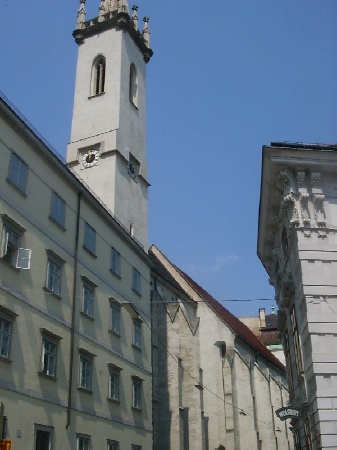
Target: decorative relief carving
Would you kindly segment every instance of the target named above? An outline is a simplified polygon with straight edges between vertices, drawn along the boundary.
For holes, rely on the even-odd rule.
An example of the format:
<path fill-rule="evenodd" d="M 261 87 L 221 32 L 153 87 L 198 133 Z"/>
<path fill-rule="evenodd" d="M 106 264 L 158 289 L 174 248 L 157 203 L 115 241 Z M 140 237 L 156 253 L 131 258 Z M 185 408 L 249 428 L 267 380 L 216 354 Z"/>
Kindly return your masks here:
<path fill-rule="evenodd" d="M 311 172 L 310 181 L 311 179 L 312 188 L 315 189 L 321 189 L 321 173 L 319 172 Z"/>
<path fill-rule="evenodd" d="M 298 188 L 301 189 L 306 189 L 305 182 L 305 174 L 304 170 L 298 170 L 297 174 L 297 178 Z"/>

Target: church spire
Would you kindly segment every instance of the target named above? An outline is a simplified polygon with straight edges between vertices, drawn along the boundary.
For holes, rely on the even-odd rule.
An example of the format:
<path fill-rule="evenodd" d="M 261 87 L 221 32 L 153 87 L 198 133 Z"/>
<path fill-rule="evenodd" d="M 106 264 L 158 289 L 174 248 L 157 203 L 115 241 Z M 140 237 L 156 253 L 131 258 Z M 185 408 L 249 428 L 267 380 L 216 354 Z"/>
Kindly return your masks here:
<path fill-rule="evenodd" d="M 77 24 L 76 28 L 80 30 L 83 26 L 83 24 L 85 21 L 86 14 L 85 7 L 86 0 L 80 0 L 80 7 L 78 11 L 77 18 Z"/>
<path fill-rule="evenodd" d="M 145 16 L 143 19 L 144 24 L 143 26 L 142 35 L 145 43 L 148 48 L 150 48 L 150 30 L 148 25 L 149 19 L 149 17 Z"/>

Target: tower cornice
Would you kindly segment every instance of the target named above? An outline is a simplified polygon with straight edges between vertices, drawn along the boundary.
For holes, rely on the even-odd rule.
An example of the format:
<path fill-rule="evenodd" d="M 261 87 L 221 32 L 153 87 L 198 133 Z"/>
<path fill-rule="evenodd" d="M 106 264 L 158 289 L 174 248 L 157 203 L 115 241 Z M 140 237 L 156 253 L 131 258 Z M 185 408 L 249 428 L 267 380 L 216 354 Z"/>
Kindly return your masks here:
<path fill-rule="evenodd" d="M 146 40 L 141 32 L 135 28 L 134 22 L 128 13 L 113 11 L 104 15 L 104 20 L 102 20 L 98 17 L 81 23 L 81 28 L 75 29 L 72 33 L 76 43 L 79 45 L 83 44 L 86 38 L 101 33 L 105 30 L 115 28 L 128 33 L 135 43 L 143 55 L 143 59 L 147 64 L 153 55 L 153 51 L 149 48 Z"/>

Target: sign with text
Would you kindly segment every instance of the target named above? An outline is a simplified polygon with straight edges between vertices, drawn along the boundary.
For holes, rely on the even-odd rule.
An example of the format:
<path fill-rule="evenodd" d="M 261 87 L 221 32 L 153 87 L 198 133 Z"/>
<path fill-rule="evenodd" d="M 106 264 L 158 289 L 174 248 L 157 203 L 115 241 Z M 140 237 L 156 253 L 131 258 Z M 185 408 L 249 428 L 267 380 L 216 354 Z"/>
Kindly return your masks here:
<path fill-rule="evenodd" d="M 0 450 L 11 450 L 12 448 L 12 441 L 10 440 L 0 440 Z"/>
<path fill-rule="evenodd" d="M 295 419 L 299 419 L 301 416 L 301 409 L 293 407 L 284 407 L 275 411 L 276 414 L 282 421 L 287 419 L 290 418 Z"/>

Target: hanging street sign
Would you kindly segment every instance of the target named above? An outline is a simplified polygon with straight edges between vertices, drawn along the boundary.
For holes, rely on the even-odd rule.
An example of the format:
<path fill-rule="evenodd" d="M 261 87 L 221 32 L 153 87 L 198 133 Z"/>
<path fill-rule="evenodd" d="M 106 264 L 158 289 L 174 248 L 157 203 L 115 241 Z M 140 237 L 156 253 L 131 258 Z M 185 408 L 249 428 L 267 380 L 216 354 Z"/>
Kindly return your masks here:
<path fill-rule="evenodd" d="M 301 416 L 301 409 L 294 407 L 282 407 L 275 411 L 276 414 L 279 419 L 283 421 L 289 418 L 296 419 L 298 420 Z"/>

